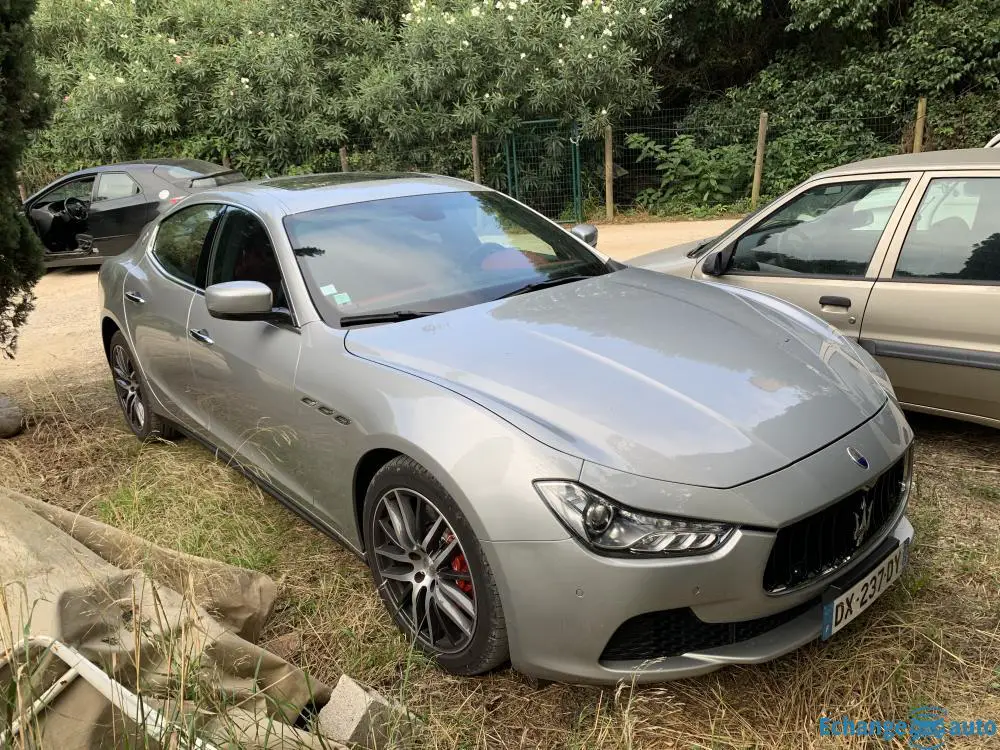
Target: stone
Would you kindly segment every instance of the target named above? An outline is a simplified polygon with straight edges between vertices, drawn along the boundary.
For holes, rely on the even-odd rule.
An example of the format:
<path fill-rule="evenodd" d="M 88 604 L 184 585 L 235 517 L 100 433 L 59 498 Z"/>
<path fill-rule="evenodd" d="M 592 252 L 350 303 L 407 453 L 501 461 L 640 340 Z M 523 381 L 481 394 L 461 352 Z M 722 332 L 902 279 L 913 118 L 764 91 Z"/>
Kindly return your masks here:
<path fill-rule="evenodd" d="M 17 435 L 24 429 L 24 420 L 23 413 L 19 406 L 10 398 L 0 393 L 0 438 L 9 438 Z"/>
<path fill-rule="evenodd" d="M 318 726 L 320 733 L 337 742 L 377 750 L 404 745 L 411 736 L 419 720 L 402 705 L 386 699 L 377 692 L 361 684 L 346 675 L 341 675 L 329 701 L 318 713 Z"/>

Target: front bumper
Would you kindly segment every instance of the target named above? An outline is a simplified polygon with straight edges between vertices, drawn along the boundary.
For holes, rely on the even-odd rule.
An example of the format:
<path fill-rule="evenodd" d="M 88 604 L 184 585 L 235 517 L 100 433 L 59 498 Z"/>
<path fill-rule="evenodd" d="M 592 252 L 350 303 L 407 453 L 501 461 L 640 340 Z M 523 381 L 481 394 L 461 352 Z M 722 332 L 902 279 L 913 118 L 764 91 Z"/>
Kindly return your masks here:
<path fill-rule="evenodd" d="M 833 572 L 781 593 L 769 593 L 764 586 L 766 568 L 777 538 L 776 532 L 844 499 L 897 464 L 908 448 L 913 435 L 898 409 L 891 404 L 855 431 L 781 471 L 729 490 L 676 489 L 664 483 L 585 464 L 580 481 L 629 506 L 666 513 L 671 503 L 686 515 L 714 520 L 737 520 L 740 526 L 723 548 L 709 554 L 676 558 L 610 557 L 596 554 L 574 539 L 482 542 L 500 585 L 513 666 L 526 674 L 554 680 L 612 683 L 623 679 L 650 682 L 700 675 L 728 664 L 766 662 L 819 637 L 822 623 L 821 597 L 832 585 L 845 583 L 885 554 L 885 544 L 912 540 L 913 528 L 905 516 L 905 501 L 856 555 Z M 860 469 L 849 459 L 848 448 L 853 446 L 869 459 L 871 471 Z M 690 636 L 704 622 L 715 637 Z M 616 631 L 631 625 L 627 639 Z"/>
<path fill-rule="evenodd" d="M 537 678 L 576 682 L 613 683 L 622 680 L 644 683 L 702 675 L 730 664 L 748 664 L 769 661 L 820 637 L 823 607 L 818 598 L 827 587 L 850 577 L 881 554 L 885 544 L 878 544 L 865 556 L 854 561 L 834 578 L 792 594 L 765 598 L 770 612 L 762 612 L 755 602 L 774 535 L 767 532 L 741 531 L 721 551 L 701 558 L 682 558 L 671 562 L 601 558 L 587 551 L 574 541 L 493 543 L 489 552 L 503 569 L 507 584 L 521 590 L 514 600 L 505 602 L 513 667 Z M 779 625 L 733 644 L 661 659 L 604 661 L 602 654 L 620 625 L 641 614 L 687 607 L 705 623 L 739 621 L 738 632 L 754 632 L 748 620 L 761 618 Z M 886 536 L 902 543 L 913 539 L 913 527 L 904 515 Z M 782 613 L 797 609 L 802 612 L 782 623 Z"/>

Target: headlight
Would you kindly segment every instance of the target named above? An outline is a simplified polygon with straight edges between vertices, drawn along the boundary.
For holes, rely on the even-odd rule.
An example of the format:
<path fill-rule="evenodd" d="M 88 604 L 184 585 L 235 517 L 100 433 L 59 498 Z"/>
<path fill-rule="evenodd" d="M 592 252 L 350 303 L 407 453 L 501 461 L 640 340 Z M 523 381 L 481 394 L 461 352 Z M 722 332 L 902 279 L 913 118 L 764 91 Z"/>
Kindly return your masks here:
<path fill-rule="evenodd" d="M 546 503 L 572 533 L 589 546 L 599 552 L 647 556 L 677 556 L 709 553 L 723 546 L 734 531 L 734 526 L 722 523 L 685 520 L 647 514 L 621 506 L 591 490 L 570 481 L 545 480 L 534 482 L 536 489 Z"/>

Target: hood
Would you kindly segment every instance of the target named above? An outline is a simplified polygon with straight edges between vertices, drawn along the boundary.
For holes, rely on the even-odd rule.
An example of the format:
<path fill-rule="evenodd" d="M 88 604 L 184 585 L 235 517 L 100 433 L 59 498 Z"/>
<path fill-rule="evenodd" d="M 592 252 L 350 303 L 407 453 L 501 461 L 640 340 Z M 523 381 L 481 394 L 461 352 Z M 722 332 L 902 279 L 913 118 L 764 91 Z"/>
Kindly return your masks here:
<path fill-rule="evenodd" d="M 779 300 L 743 290 L 681 279 L 630 267 L 611 274 L 415 320 L 350 330 L 344 343 L 351 353 L 433 381 L 476 401 L 547 445 L 600 465 L 652 478 L 700 486 L 730 487 L 776 471 L 841 437 L 874 415 L 888 398 L 854 354 L 853 346 L 824 323 Z"/>
<path fill-rule="evenodd" d="M 702 262 L 702 258 L 689 258 L 687 254 L 704 243 L 712 243 L 718 238 L 716 237 L 682 243 L 635 257 L 628 261 L 629 265 L 642 268 L 647 268 L 677 276 L 690 277 L 697 264 Z"/>

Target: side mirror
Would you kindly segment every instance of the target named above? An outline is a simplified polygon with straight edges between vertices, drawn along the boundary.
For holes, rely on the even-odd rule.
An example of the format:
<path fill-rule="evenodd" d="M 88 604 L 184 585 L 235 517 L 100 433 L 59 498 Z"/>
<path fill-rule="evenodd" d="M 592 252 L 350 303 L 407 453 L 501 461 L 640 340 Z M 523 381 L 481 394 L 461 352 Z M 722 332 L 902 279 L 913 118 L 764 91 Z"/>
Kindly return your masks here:
<path fill-rule="evenodd" d="M 210 315 L 215 318 L 226 320 L 268 320 L 274 318 L 272 292 L 268 285 L 255 281 L 234 281 L 211 285 L 205 289 L 206 306 Z"/>
<path fill-rule="evenodd" d="M 572 234 L 587 244 L 596 248 L 598 237 L 598 228 L 590 224 L 580 224 L 575 226 L 570 230 Z"/>
<path fill-rule="evenodd" d="M 702 270 L 706 275 L 713 276 L 719 276 L 723 275 L 728 271 L 732 261 L 734 253 L 734 248 L 727 248 L 709 254 L 705 259 L 702 265 Z"/>

